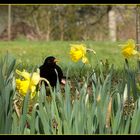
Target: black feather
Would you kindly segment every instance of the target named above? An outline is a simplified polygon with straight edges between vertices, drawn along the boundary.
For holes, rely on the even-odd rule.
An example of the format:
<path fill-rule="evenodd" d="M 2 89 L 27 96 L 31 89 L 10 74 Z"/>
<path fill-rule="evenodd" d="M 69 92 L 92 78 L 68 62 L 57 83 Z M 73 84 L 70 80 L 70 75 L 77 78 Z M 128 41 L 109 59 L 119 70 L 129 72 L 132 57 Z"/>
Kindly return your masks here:
<path fill-rule="evenodd" d="M 56 86 L 57 82 L 57 77 L 59 82 L 60 82 L 60 84 L 63 77 L 63 72 L 61 68 L 57 65 L 55 61 L 56 59 L 55 57 L 51 56 L 50 56 L 46 58 L 44 62 L 44 64 L 39 67 L 40 69 L 40 77 L 46 78 L 50 83 L 51 86 L 54 87 Z M 47 87 L 47 82 L 46 85 Z"/>

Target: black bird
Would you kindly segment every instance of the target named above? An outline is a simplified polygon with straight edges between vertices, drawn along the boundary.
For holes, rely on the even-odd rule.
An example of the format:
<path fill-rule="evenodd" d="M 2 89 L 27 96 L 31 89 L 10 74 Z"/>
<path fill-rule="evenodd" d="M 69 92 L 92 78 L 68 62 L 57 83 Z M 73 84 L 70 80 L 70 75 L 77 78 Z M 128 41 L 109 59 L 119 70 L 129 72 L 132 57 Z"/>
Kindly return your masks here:
<path fill-rule="evenodd" d="M 57 60 L 55 57 L 51 56 L 50 56 L 46 58 L 44 62 L 44 64 L 39 67 L 40 71 L 40 77 L 46 78 L 49 82 L 52 87 L 56 87 L 57 83 L 57 79 L 59 82 L 60 83 L 65 84 L 65 80 L 62 78 L 64 78 L 63 73 L 61 68 L 56 64 Z M 47 83 L 44 84 L 47 86 Z"/>

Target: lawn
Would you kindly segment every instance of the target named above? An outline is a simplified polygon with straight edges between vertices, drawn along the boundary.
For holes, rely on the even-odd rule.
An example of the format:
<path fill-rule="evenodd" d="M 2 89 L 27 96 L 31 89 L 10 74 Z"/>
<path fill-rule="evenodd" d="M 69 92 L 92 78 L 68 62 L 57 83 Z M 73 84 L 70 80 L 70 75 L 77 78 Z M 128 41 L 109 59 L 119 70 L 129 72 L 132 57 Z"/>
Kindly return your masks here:
<path fill-rule="evenodd" d="M 41 64 L 46 56 L 51 55 L 53 55 L 60 59 L 60 64 L 64 64 L 63 63 L 67 66 L 71 61 L 69 55 L 70 45 L 68 44 L 79 43 L 83 43 L 87 45 L 88 47 L 92 48 L 96 51 L 97 55 L 97 56 L 100 60 L 109 59 L 110 63 L 114 63 L 115 64 L 117 68 L 121 68 L 124 60 L 122 55 L 121 54 L 121 47 L 119 46 L 120 42 L 100 42 L 88 41 L 84 42 L 72 41 L 48 41 L 50 42 L 42 41 L 31 41 L 19 40 L 21 41 L 0 42 L 0 52 L 2 55 L 6 53 L 7 51 L 18 59 L 17 62 L 18 63 L 20 62 L 27 63 L 35 65 Z M 94 62 L 94 57 L 93 55 L 92 62 Z"/>
<path fill-rule="evenodd" d="M 124 66 L 124 59 L 121 53 L 121 47 L 117 45 L 124 43 L 125 42 L 111 42 L 107 41 L 105 42 L 99 41 L 101 42 L 89 41 L 62 41 L 48 41 L 50 42 L 44 41 L 30 41 L 19 39 L 20 40 L 12 41 L 1 41 L 0 44 L 0 52 L 1 56 L 3 56 L 8 52 L 15 57 L 17 61 L 16 62 L 17 67 L 29 69 L 35 66 L 37 67 L 41 65 L 46 57 L 50 55 L 52 55 L 59 59 L 58 65 L 60 65 L 64 71 L 65 74 L 68 68 L 72 71 L 74 70 L 76 71 L 78 70 L 81 64 L 72 62 L 69 55 L 70 48 L 70 44 L 78 43 L 82 43 L 86 44 L 88 48 L 93 48 L 96 52 L 96 56 L 91 53 L 88 54 L 88 56 L 91 66 L 95 67 L 97 63 L 96 57 L 100 60 L 105 61 L 107 58 L 110 64 L 114 64 L 114 68 L 117 70 L 121 70 Z M 130 65 L 134 66 L 135 68 L 136 61 L 132 58 Z"/>

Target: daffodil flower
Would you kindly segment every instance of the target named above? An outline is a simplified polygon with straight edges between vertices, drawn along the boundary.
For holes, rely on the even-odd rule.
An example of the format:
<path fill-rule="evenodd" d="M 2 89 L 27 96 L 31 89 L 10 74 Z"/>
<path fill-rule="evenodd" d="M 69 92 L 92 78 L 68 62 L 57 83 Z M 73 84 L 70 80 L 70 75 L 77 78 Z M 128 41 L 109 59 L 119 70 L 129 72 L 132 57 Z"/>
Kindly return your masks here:
<path fill-rule="evenodd" d="M 22 80 L 18 78 L 17 80 L 16 78 L 16 87 L 18 91 L 21 95 L 26 96 L 27 91 L 29 90 L 31 94 L 30 97 L 31 95 L 31 99 L 35 96 L 36 92 L 36 86 L 39 82 L 41 78 L 40 77 L 39 70 L 38 72 L 34 72 L 32 75 L 24 70 L 22 72 L 18 70 L 16 70 L 16 73 L 24 78 Z"/>
<path fill-rule="evenodd" d="M 84 63 L 88 62 L 88 60 L 86 56 L 85 57 L 86 53 L 86 49 L 87 50 L 84 44 L 73 44 L 69 45 L 71 46 L 70 54 L 72 61 L 76 62 L 80 60 L 81 58 L 82 60 L 83 64 Z"/>
<path fill-rule="evenodd" d="M 136 45 L 134 41 L 135 40 L 129 39 L 125 44 L 121 45 L 118 46 L 123 46 L 122 53 L 123 55 L 126 59 L 136 55 L 139 53 L 137 52 L 139 51 L 135 50 Z"/>

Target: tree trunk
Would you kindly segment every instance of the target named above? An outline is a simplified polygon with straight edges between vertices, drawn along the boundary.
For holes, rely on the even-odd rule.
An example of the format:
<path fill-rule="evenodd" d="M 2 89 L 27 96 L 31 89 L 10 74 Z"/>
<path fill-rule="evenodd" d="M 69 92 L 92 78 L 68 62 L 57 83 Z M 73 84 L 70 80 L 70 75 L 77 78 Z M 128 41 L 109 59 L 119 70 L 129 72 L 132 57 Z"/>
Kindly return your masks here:
<path fill-rule="evenodd" d="M 59 15 L 60 27 L 60 40 L 63 41 L 64 39 L 64 19 L 60 16 L 62 15 Z"/>
<path fill-rule="evenodd" d="M 42 34 L 40 30 L 38 22 L 35 16 L 36 15 L 32 15 L 33 21 L 35 25 L 37 32 L 39 36 L 40 38 Z"/>
<path fill-rule="evenodd" d="M 140 6 L 138 5 L 137 4 L 136 11 L 136 42 L 138 45 L 137 46 L 137 50 L 140 51 L 140 44 L 139 46 L 140 42 Z M 140 61 L 138 58 L 138 69 L 140 73 Z"/>
<path fill-rule="evenodd" d="M 8 40 L 11 40 L 11 4 L 9 4 L 8 7 Z"/>
<path fill-rule="evenodd" d="M 47 16 L 47 27 L 46 40 L 49 41 L 50 39 L 50 34 L 51 32 L 50 21 L 51 16 L 50 13 L 51 15 L 50 11 L 48 11 Z"/>
<path fill-rule="evenodd" d="M 138 5 L 137 4 L 136 11 L 136 43 L 139 44 L 140 44 L 140 6 Z M 140 45 L 138 45 L 137 50 L 140 51 Z"/>
<path fill-rule="evenodd" d="M 108 14 L 108 16 L 109 22 L 108 20 L 109 24 L 108 22 L 109 26 L 109 39 L 112 41 L 116 41 L 116 14 L 114 10 L 110 10 Z"/>

